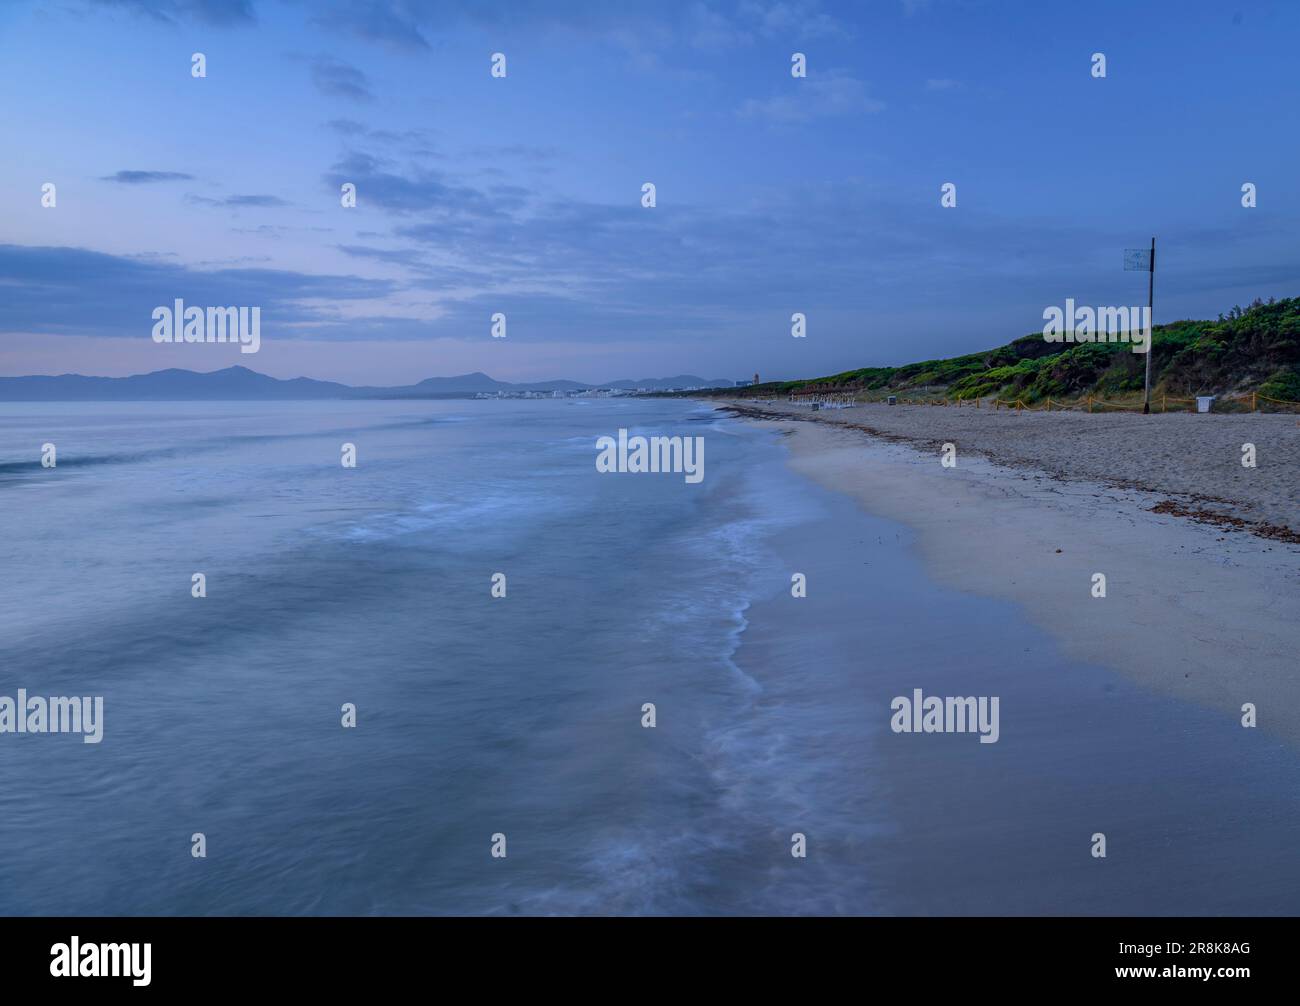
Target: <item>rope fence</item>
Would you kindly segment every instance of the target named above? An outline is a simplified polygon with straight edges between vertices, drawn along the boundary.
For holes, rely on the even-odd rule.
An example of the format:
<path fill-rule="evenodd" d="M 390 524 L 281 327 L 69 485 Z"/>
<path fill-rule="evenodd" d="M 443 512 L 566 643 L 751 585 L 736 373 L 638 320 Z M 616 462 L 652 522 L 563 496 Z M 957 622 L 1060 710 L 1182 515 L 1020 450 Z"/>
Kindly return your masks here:
<path fill-rule="evenodd" d="M 1255 393 L 1252 393 L 1252 411 L 1258 411 L 1255 399 L 1275 404 L 1293 407 L 1300 407 L 1300 401 L 1293 401 L 1277 399 Z"/>
<path fill-rule="evenodd" d="M 1072 402 L 1062 401 L 1049 397 L 1033 405 L 1020 398 L 1006 400 L 995 397 L 991 401 L 979 397 L 959 398 L 930 398 L 922 399 L 888 395 L 901 405 L 938 407 L 979 408 L 990 405 L 996 412 L 1004 408 L 1018 411 L 1064 411 L 1075 410 L 1092 412 L 1106 410 L 1142 412 L 1141 403 L 1121 403 L 1091 396 Z M 1197 398 L 1162 395 L 1152 401 L 1152 411 L 1166 412 L 1183 410 L 1195 412 Z M 1276 405 L 1300 408 L 1300 402 L 1274 398 L 1251 391 L 1249 399 L 1249 412 L 1260 412 L 1259 403 L 1264 402 Z M 826 396 L 852 405 L 859 401 L 884 405 L 886 398 L 858 398 L 852 394 L 842 394 L 834 396 Z M 816 396 L 805 396 L 804 400 L 816 400 Z M 790 400 L 795 401 L 803 396 L 793 395 Z"/>
<path fill-rule="evenodd" d="M 893 395 L 897 404 L 914 406 L 982 408 L 986 403 L 997 412 L 1004 408 L 1017 411 L 1067 411 L 1072 410 L 1142 412 L 1142 404 L 1129 404 L 1114 402 L 1091 395 L 1074 402 L 1065 402 L 1049 397 L 1033 406 L 1020 398 L 1005 400 L 995 397 L 987 403 L 981 397 L 957 398 L 911 398 Z M 860 392 L 837 390 L 821 387 L 789 393 L 789 402 L 799 404 L 816 404 L 822 407 L 839 408 L 849 407 L 862 403 L 885 404 L 887 397 L 873 398 L 860 397 Z M 1153 400 L 1152 411 L 1168 412 L 1172 403 L 1179 412 L 1185 405 L 1187 411 L 1195 412 L 1197 399 L 1162 395 L 1157 402 Z M 1251 391 L 1249 398 L 1249 412 L 1260 412 L 1260 402 L 1292 408 L 1300 408 L 1300 402 L 1274 398 Z"/>

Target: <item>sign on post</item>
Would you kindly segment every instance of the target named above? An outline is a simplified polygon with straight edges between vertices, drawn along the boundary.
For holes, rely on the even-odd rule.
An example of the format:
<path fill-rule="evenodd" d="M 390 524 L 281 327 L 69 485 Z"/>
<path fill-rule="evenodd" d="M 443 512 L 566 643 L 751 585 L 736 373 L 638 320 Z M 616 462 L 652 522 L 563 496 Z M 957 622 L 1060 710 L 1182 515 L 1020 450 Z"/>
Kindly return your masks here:
<path fill-rule="evenodd" d="M 1124 250 L 1124 271 L 1151 271 L 1151 255 L 1149 250 L 1144 248 L 1132 248 Z"/>
<path fill-rule="evenodd" d="M 1153 309 L 1154 270 L 1155 264 L 1155 239 L 1153 236 L 1150 249 L 1125 249 L 1124 258 L 1124 271 L 1144 271 L 1149 273 L 1149 293 L 1148 306 L 1151 329 L 1151 340 L 1148 344 L 1145 365 L 1144 398 L 1144 414 L 1150 413 L 1151 358 L 1154 351 L 1154 320 Z"/>

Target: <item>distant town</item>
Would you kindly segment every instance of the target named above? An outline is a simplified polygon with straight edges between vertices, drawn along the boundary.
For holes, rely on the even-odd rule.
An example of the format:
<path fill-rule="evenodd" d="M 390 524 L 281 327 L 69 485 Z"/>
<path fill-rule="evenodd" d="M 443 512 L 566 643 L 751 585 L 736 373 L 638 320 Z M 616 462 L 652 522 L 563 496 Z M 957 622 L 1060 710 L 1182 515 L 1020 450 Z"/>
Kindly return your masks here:
<path fill-rule="evenodd" d="M 590 388 L 567 390 L 517 390 L 505 389 L 477 392 L 473 397 L 480 400 L 501 399 L 527 399 L 598 398 L 621 397 L 648 394 L 691 392 L 711 390 L 724 386 L 719 384 L 697 384 L 669 387 Z M 733 382 L 730 387 L 751 387 L 761 383 L 757 371 L 752 378 L 742 378 Z"/>

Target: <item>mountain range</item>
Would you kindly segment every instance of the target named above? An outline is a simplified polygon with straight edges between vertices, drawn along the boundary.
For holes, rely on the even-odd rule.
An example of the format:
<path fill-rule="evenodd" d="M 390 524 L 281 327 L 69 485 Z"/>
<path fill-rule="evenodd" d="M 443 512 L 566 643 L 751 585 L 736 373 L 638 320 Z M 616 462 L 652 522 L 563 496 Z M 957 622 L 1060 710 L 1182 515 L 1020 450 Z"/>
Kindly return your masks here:
<path fill-rule="evenodd" d="M 595 385 L 568 380 L 516 384 L 498 381 L 480 372 L 448 377 L 432 377 L 412 385 L 392 387 L 359 387 L 307 378 L 281 379 L 261 374 L 239 365 L 205 373 L 173 368 L 129 377 L 95 377 L 79 375 L 0 377 L 0 401 L 137 400 L 250 400 L 432 398 L 452 398 L 472 396 L 477 393 L 579 391 L 595 389 L 634 390 L 638 389 L 663 390 L 696 387 L 733 387 L 734 380 L 707 380 L 690 375 L 642 380 L 621 380 Z"/>

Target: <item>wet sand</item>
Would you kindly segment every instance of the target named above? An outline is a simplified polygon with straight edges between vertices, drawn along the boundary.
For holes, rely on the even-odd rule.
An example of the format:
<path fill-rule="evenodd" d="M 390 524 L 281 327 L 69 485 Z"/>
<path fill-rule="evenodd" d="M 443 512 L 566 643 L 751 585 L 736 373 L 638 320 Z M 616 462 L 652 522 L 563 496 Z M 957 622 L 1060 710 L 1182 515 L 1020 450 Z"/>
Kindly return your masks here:
<path fill-rule="evenodd" d="M 1036 468 L 998 465 L 959 446 L 957 467 L 943 468 L 938 447 L 912 446 L 842 426 L 864 412 L 854 408 L 812 422 L 772 417 L 789 438 L 792 469 L 851 497 L 869 512 L 905 524 L 916 532 L 916 548 L 936 581 L 974 595 L 1011 601 L 1055 640 L 1068 659 L 1114 669 L 1143 687 L 1206 707 L 1239 724 L 1244 703 L 1255 706 L 1259 730 L 1300 747 L 1300 546 L 1152 510 L 1169 498 L 1165 493 L 1057 475 Z M 957 410 L 913 408 L 937 431 L 943 420 L 933 414 Z M 1093 597 L 1096 573 L 1105 575 L 1106 597 Z"/>
<path fill-rule="evenodd" d="M 778 912 L 921 915 L 1222 915 L 1293 914 L 1300 903 L 1300 871 L 1291 850 L 1300 839 L 1300 755 L 1275 734 L 1241 728 L 1238 714 L 1164 694 L 1105 667 L 1074 659 L 1047 628 L 1030 624 L 1023 603 L 936 583 L 923 539 L 931 533 L 868 512 L 852 496 L 794 478 L 820 516 L 782 532 L 775 541 L 777 592 L 752 604 L 734 662 L 758 684 L 752 707 L 718 742 L 751 751 L 743 786 L 770 808 L 768 903 Z M 890 729 L 891 700 L 919 688 L 927 695 L 1000 697 L 999 740 L 983 745 L 974 733 L 897 734 Z M 793 467 L 816 476 L 818 465 L 860 464 L 873 450 L 858 435 L 799 424 L 784 438 Z M 886 493 L 915 476 L 882 463 L 874 471 Z M 792 597 L 788 580 L 794 571 L 807 576 L 807 597 Z M 788 854 L 794 831 L 807 838 L 807 860 Z M 1107 858 L 1093 858 L 1090 841 L 1097 832 L 1107 836 Z"/>

